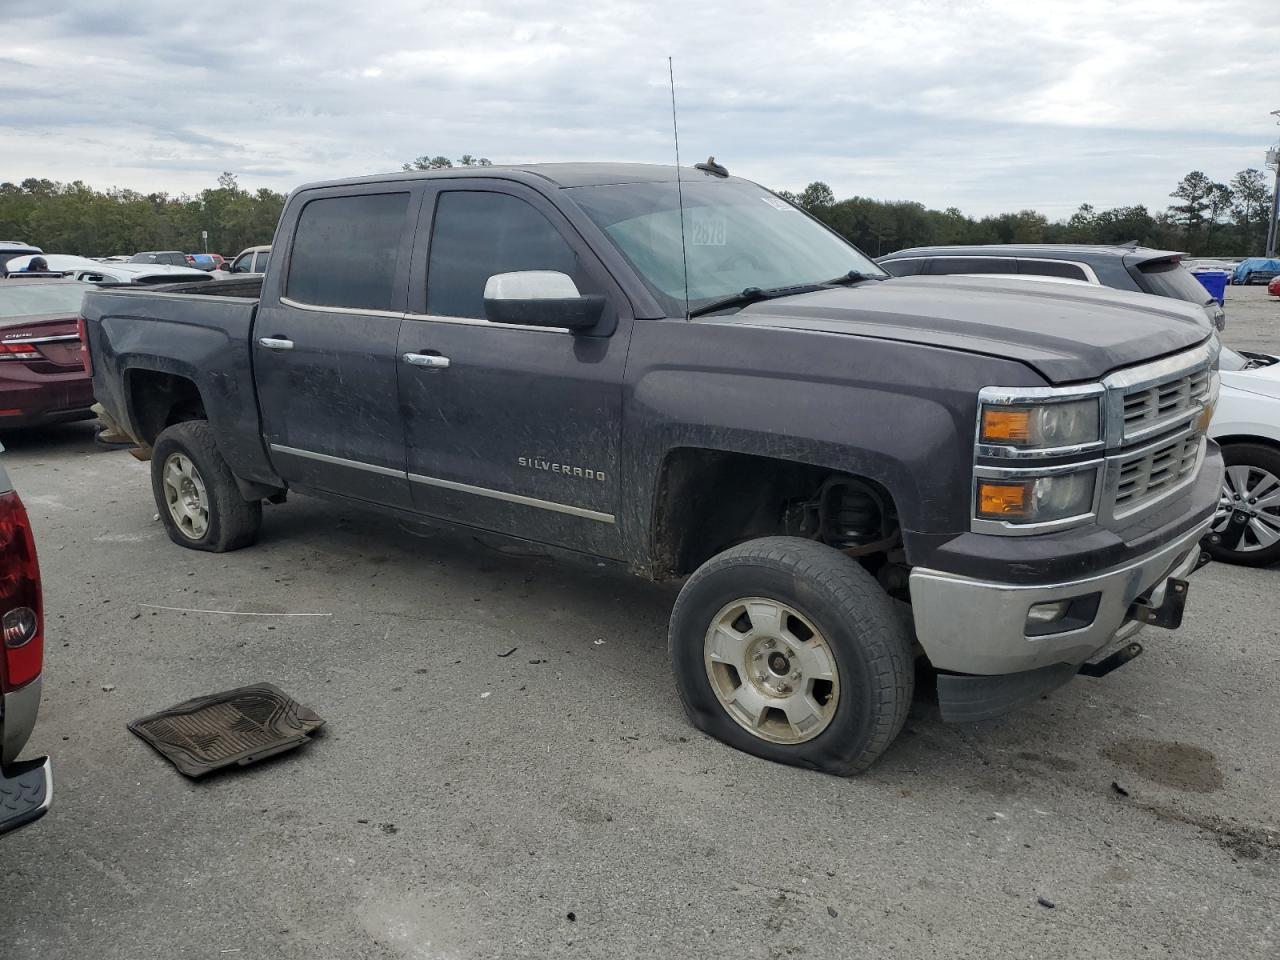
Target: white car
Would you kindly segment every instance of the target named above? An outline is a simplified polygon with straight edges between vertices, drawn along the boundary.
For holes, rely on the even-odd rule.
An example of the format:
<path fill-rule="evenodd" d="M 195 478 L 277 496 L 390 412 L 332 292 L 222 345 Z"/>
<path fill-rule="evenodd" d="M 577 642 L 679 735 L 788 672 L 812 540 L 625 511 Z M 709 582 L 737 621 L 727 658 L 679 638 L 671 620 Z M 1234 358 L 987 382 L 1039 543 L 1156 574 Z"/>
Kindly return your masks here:
<path fill-rule="evenodd" d="M 1265 565 L 1280 559 L 1280 357 L 1251 352 L 1243 353 L 1223 348 L 1219 367 L 1222 385 L 1219 402 L 1208 432 L 1222 447 L 1226 468 L 1223 493 L 1210 535 L 1218 540 L 1205 540 L 1205 547 L 1217 560 L 1250 565 Z"/>
<path fill-rule="evenodd" d="M 195 282 L 212 280 L 211 275 L 205 271 L 193 268 L 154 264 L 132 263 L 108 263 L 72 255 L 45 254 L 43 257 L 51 271 L 67 274 L 79 280 L 96 283 L 128 283 L 153 285 L 163 283 Z M 31 254 L 10 259 L 6 268 L 11 273 L 23 270 L 32 258 Z"/>

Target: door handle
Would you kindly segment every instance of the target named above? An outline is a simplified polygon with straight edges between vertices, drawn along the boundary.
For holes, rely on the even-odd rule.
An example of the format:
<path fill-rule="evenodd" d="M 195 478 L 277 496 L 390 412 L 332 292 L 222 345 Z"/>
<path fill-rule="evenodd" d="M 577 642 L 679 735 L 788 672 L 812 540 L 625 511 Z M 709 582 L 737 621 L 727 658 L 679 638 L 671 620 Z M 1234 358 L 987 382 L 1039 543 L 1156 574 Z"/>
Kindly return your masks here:
<path fill-rule="evenodd" d="M 450 362 L 449 358 L 438 355 L 431 354 L 411 353 L 403 353 L 402 358 L 407 364 L 418 366 L 437 369 L 443 369 L 450 367 Z"/>
<path fill-rule="evenodd" d="M 261 347 L 271 350 L 280 351 L 293 350 L 294 344 L 292 340 L 286 338 L 276 337 L 262 337 L 257 341 Z"/>

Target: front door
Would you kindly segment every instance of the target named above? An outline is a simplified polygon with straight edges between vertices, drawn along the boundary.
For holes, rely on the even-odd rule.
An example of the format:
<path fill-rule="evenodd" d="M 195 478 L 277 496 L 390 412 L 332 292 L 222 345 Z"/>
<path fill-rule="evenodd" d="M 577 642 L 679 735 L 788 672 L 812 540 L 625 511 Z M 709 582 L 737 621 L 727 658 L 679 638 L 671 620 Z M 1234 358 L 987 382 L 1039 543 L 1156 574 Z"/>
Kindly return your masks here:
<path fill-rule="evenodd" d="M 400 353 L 435 358 L 432 365 L 402 361 L 399 369 L 410 485 L 415 508 L 426 514 L 481 528 L 606 556 L 620 556 L 617 524 L 623 369 L 630 330 L 630 307 L 608 273 L 556 208 L 536 191 L 511 181 L 437 180 L 424 198 L 407 313 L 400 337 Z M 602 294 L 608 303 L 600 326 L 584 334 L 558 329 L 491 323 L 484 318 L 483 291 L 490 275 L 523 270 L 552 270 L 570 275 L 581 294 Z"/>
<path fill-rule="evenodd" d="M 304 193 L 293 201 L 302 205 L 288 248 L 277 248 L 277 267 L 269 274 L 253 332 L 255 374 L 269 455 L 278 473 L 293 485 L 398 507 L 410 506 L 398 397 L 398 338 L 404 310 L 409 258 L 421 187 L 403 184 L 373 184 Z"/>

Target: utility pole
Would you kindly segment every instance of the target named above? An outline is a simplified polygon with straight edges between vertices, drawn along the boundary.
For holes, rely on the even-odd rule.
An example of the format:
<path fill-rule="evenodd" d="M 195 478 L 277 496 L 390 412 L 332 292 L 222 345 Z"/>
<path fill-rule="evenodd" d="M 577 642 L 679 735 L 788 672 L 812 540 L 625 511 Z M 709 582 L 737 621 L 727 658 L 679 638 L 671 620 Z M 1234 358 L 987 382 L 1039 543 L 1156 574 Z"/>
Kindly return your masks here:
<path fill-rule="evenodd" d="M 1280 215 L 1280 142 L 1269 149 L 1267 157 L 1267 166 L 1274 166 L 1276 170 L 1275 180 L 1273 186 L 1273 195 L 1269 219 L 1265 256 L 1272 259 L 1276 256 L 1277 234 L 1277 220 Z M 1280 123 L 1280 110 L 1274 110 L 1271 115 L 1277 117 L 1277 123 Z"/>

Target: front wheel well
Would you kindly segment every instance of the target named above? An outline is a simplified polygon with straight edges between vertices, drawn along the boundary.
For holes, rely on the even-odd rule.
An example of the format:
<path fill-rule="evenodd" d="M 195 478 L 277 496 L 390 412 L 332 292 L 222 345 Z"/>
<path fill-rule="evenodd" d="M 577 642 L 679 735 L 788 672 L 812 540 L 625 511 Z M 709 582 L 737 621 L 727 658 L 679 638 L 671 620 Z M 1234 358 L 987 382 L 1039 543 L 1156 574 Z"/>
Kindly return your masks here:
<path fill-rule="evenodd" d="M 153 445 L 156 439 L 165 428 L 179 422 L 207 419 L 204 403 L 197 385 L 189 378 L 165 372 L 146 370 L 135 370 L 130 373 L 128 385 L 130 419 L 137 434 L 135 438 L 148 446 Z"/>
<path fill-rule="evenodd" d="M 823 466 L 740 453 L 696 448 L 679 448 L 668 453 L 660 472 L 652 530 L 653 578 L 664 579 L 686 576 L 713 556 L 744 541 L 767 536 L 797 536 L 829 544 L 862 559 L 882 561 L 900 542 L 898 510 L 891 493 L 876 480 Z"/>

